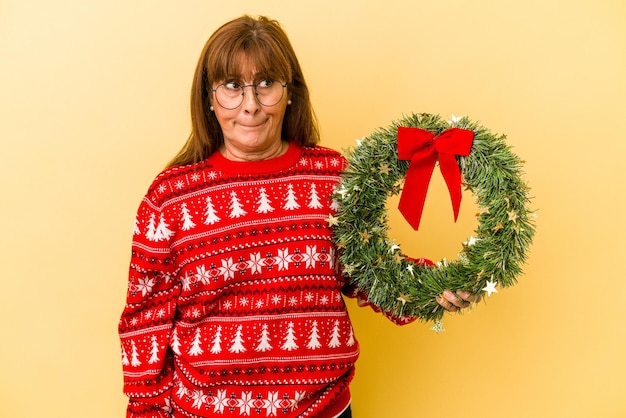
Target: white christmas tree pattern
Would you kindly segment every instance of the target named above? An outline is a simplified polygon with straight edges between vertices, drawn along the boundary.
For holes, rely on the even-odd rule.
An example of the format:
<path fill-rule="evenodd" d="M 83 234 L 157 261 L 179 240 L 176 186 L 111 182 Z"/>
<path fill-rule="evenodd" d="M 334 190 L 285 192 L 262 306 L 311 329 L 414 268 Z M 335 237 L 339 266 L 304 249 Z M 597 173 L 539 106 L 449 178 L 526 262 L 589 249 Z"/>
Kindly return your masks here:
<path fill-rule="evenodd" d="M 155 241 L 167 240 L 171 237 L 173 233 L 168 227 L 169 226 L 166 222 L 163 214 L 160 214 L 159 223 L 156 228 L 154 232 L 152 240 Z M 152 217 L 151 220 L 152 222 Z"/>
<path fill-rule="evenodd" d="M 183 223 L 183 224 L 181 228 L 184 232 L 185 231 L 189 230 L 195 227 L 196 225 L 193 221 L 186 204 L 184 201 L 181 206 L 181 219 Z"/>
<path fill-rule="evenodd" d="M 139 226 L 138 213 L 135 218 L 134 227 L 134 235 L 140 235 L 141 233 Z"/>
<path fill-rule="evenodd" d="M 149 364 L 153 364 L 158 362 L 160 360 L 158 356 L 159 351 L 159 347 L 156 335 L 152 335 L 151 338 L 151 350 L 150 352 L 151 356 L 149 360 L 148 361 Z"/>
<path fill-rule="evenodd" d="M 152 241 L 155 241 L 155 234 L 156 226 L 155 215 L 153 212 L 150 216 L 150 217 L 146 233 L 146 238 Z"/>
<path fill-rule="evenodd" d="M 319 209 L 323 207 L 322 203 L 320 202 L 318 194 L 316 188 L 315 183 L 312 183 L 311 185 L 309 199 L 308 207 L 314 209 Z"/>
<path fill-rule="evenodd" d="M 197 328 L 196 331 L 194 339 L 190 348 L 188 352 L 189 355 L 196 356 L 201 354 L 205 351 L 201 348 L 201 333 L 199 328 Z"/>
<path fill-rule="evenodd" d="M 259 198 L 257 202 L 258 206 L 256 210 L 257 213 L 261 213 L 265 214 L 274 211 L 274 208 L 271 206 L 271 202 L 267 193 L 266 189 L 263 187 L 259 189 Z"/>
<path fill-rule="evenodd" d="M 331 200 L 330 209 L 335 212 L 336 212 L 339 210 L 340 206 L 338 201 L 336 200 L 338 199 L 333 199 Z M 336 192 L 337 188 L 333 186 L 333 190 L 332 194 L 334 195 Z"/>
<path fill-rule="evenodd" d="M 285 338 L 285 341 L 281 347 L 281 349 L 289 351 L 296 349 L 298 349 L 298 346 L 296 342 L 296 338 L 294 330 L 294 324 L 293 322 L 289 322 L 288 327 L 287 334 Z"/>
<path fill-rule="evenodd" d="M 260 352 L 264 352 L 272 349 L 272 347 L 270 343 L 268 328 L 267 324 L 263 324 L 260 338 L 258 340 L 259 343 L 255 349 L 255 351 Z"/>
<path fill-rule="evenodd" d="M 205 213 L 204 213 L 206 217 L 204 221 L 204 224 L 208 225 L 212 225 L 220 221 L 221 218 L 218 216 L 212 202 L 211 197 L 207 197 L 206 200 L 206 206 Z"/>
<path fill-rule="evenodd" d="M 232 345 L 229 349 L 229 352 L 234 353 L 239 353 L 244 352 L 247 350 L 246 349 L 243 345 L 244 339 L 243 341 L 242 334 L 242 325 L 238 325 L 236 333 L 234 339 L 232 340 L 233 344 Z"/>
<path fill-rule="evenodd" d="M 180 348 L 180 342 L 176 328 L 174 328 L 172 336 L 172 340 L 170 345 L 174 353 L 178 354 L 176 355 L 181 355 Z"/>
<path fill-rule="evenodd" d="M 289 183 L 288 188 L 287 195 L 285 199 L 285 205 L 282 207 L 287 210 L 294 210 L 300 208 L 300 206 L 297 201 L 297 199 L 295 193 L 293 189 L 293 185 Z"/>
<path fill-rule="evenodd" d="M 131 340 L 131 364 L 133 367 L 137 367 L 141 365 L 142 364 L 138 357 L 138 353 L 136 345 L 134 340 Z"/>
<path fill-rule="evenodd" d="M 328 347 L 332 348 L 336 348 L 340 346 L 341 344 L 339 339 L 340 335 L 339 330 L 339 322 L 337 319 L 334 323 L 333 330 L 332 329 L 331 339 L 328 344 Z"/>
<path fill-rule="evenodd" d="M 128 366 L 130 363 L 127 353 L 122 343 L 122 363 L 124 366 Z"/>
<path fill-rule="evenodd" d="M 216 330 L 216 332 L 215 336 L 212 341 L 213 344 L 210 350 L 211 354 L 217 354 L 221 352 L 222 351 L 221 346 L 221 335 L 222 327 L 223 326 L 219 325 Z"/>
<path fill-rule="evenodd" d="M 230 218 L 238 218 L 247 214 L 247 213 L 243 208 L 243 206 L 240 201 L 235 191 L 230 192 L 231 200 L 230 206 L 231 212 L 229 215 Z"/>
<path fill-rule="evenodd" d="M 348 347 L 352 347 L 355 343 L 354 332 L 352 328 L 353 327 L 350 327 L 349 336 L 347 341 L 346 344 Z"/>
<path fill-rule="evenodd" d="M 318 327 L 318 322 L 313 320 L 312 325 L 311 334 L 310 334 L 308 343 L 307 344 L 307 348 L 312 349 L 316 349 L 321 347 L 321 344 L 319 340 Z"/>

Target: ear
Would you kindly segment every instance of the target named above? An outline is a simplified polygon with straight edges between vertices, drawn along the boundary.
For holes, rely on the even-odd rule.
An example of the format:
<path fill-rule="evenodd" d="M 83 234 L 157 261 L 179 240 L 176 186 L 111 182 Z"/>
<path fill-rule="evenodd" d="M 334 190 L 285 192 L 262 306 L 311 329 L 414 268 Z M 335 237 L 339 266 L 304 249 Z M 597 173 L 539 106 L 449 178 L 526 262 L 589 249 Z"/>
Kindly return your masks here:
<path fill-rule="evenodd" d="M 212 88 L 212 84 L 207 81 L 209 80 L 205 80 L 204 83 L 204 87 L 203 87 L 207 93 L 207 97 L 209 105 L 209 109 L 212 113 L 214 111 L 213 94 Z"/>

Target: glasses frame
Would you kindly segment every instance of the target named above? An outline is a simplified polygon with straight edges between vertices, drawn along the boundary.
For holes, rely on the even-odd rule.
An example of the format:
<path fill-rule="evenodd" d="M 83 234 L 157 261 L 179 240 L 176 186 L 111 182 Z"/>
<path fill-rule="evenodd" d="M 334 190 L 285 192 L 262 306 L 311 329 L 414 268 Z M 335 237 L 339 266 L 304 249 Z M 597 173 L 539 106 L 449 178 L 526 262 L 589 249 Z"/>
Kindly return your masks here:
<path fill-rule="evenodd" d="M 250 87 L 254 87 L 254 93 L 256 101 L 261 105 L 265 107 L 272 107 L 277 105 L 282 99 L 284 95 L 284 90 L 287 86 L 287 83 L 284 83 L 277 80 L 269 80 L 280 84 L 282 88 L 280 97 L 277 102 L 271 105 L 267 105 L 263 103 L 259 100 L 259 94 L 257 90 L 258 86 L 263 82 L 268 80 L 263 80 L 255 84 L 243 85 L 239 87 L 241 90 L 241 102 L 237 106 L 233 107 L 227 107 L 222 104 L 217 97 L 217 89 L 231 82 L 232 81 L 227 81 L 222 83 L 218 85 L 215 89 L 211 88 L 211 90 L 215 96 L 215 99 L 219 106 L 226 110 L 233 110 L 239 108 L 243 104 L 245 96 L 245 88 Z"/>

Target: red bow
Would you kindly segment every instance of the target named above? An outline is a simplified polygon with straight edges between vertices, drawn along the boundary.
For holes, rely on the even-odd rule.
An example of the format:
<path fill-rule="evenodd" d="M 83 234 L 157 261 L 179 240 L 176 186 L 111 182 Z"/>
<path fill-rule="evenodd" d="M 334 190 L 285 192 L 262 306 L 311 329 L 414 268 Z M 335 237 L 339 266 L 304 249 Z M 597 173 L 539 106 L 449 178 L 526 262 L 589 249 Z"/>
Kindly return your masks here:
<path fill-rule="evenodd" d="M 455 155 L 466 156 L 470 153 L 474 135 L 474 131 L 457 128 L 451 128 L 436 136 L 431 132 L 418 128 L 398 127 L 398 159 L 411 161 L 405 177 L 405 183 L 399 204 L 399 210 L 414 230 L 418 230 L 429 183 L 436 163 L 439 159 L 440 169 L 449 190 L 453 208 L 455 223 L 458 216 L 461 200 L 461 175 Z"/>

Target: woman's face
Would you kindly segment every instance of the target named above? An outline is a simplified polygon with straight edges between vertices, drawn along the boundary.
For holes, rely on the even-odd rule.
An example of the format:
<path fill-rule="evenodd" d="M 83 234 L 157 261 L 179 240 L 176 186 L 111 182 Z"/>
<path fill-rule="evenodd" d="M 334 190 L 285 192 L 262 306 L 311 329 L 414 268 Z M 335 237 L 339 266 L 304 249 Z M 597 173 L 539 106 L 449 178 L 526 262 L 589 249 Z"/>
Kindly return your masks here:
<path fill-rule="evenodd" d="M 286 90 L 278 103 L 273 106 L 264 106 L 257 100 L 254 87 L 245 87 L 243 101 L 241 105 L 232 110 L 226 109 L 220 105 L 216 99 L 216 92 L 213 93 L 211 102 L 214 112 L 222 130 L 224 139 L 224 146 L 220 150 L 228 159 L 243 160 L 255 160 L 268 158 L 278 155 L 283 147 L 281 136 L 282 124 L 289 98 L 289 94 Z M 240 85 L 252 85 L 260 82 L 252 66 L 244 62 L 242 66 L 242 80 L 231 80 Z M 219 85 L 230 80 L 222 80 L 213 84 L 211 88 L 216 89 Z"/>

